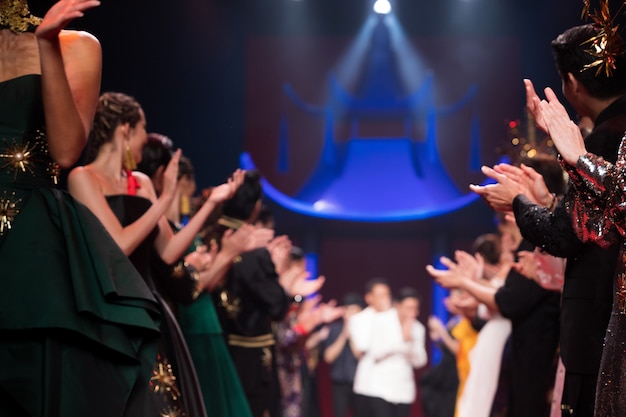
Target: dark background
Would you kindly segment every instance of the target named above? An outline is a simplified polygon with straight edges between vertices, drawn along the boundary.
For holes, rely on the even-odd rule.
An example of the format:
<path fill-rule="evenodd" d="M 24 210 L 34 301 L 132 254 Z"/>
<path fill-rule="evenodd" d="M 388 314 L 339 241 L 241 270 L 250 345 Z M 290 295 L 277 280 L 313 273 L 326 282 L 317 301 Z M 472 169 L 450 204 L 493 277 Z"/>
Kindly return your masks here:
<path fill-rule="evenodd" d="M 102 90 L 123 92 L 135 96 L 145 109 L 149 130 L 170 136 L 194 163 L 200 189 L 221 182 L 237 167 L 241 151 L 253 149 L 255 159 L 280 186 L 280 178 L 272 171 L 276 157 L 276 138 L 256 134 L 267 124 L 278 123 L 258 116 L 264 104 L 277 102 L 278 90 L 267 88 L 258 71 L 267 71 L 271 60 L 288 59 L 280 50 L 269 53 L 254 46 L 269 39 L 275 45 L 298 39 L 316 43 L 321 61 L 336 52 L 324 51 L 323 45 L 345 45 L 356 36 L 371 9 L 370 0 L 103 0 L 101 6 L 71 25 L 76 28 L 89 30 L 101 40 L 104 58 Z M 319 271 L 327 276 L 325 298 L 338 298 L 348 291 L 362 291 L 365 280 L 378 276 L 388 277 L 394 291 L 407 284 L 415 287 L 423 294 L 422 323 L 432 309 L 432 285 L 423 268 L 437 255 L 449 253 L 454 248 L 467 249 L 478 234 L 494 230 L 492 212 L 479 201 L 461 211 L 429 220 L 388 224 L 370 224 L 320 220 L 297 216 L 275 207 L 279 231 L 290 235 L 296 243 L 319 255 Z M 482 108 L 483 114 L 489 114 L 489 107 L 510 109 L 509 119 L 523 118 L 524 100 L 521 78 L 531 78 L 539 88 L 549 85 L 560 91 L 560 81 L 551 57 L 550 41 L 566 28 L 579 24 L 582 2 L 571 0 L 396 0 L 394 10 L 407 36 L 413 42 L 442 42 L 442 58 L 455 52 L 455 40 L 467 38 L 497 42 L 506 41 L 515 49 L 504 58 L 495 53 L 479 63 L 492 74 L 494 84 L 517 79 L 500 98 L 496 93 Z M 490 141 L 482 152 L 483 163 L 494 163 L 497 156 L 495 148 L 507 144 L 506 119 L 488 124 Z M 52 2 L 41 2 L 31 8 L 40 15 Z M 322 408 L 328 410 L 328 392 L 322 388 Z M 311 88 L 303 77 L 299 84 L 302 89 Z M 286 188 L 295 187 L 287 177 L 284 182 Z M 450 68 L 447 77 L 454 77 L 454 68 Z M 265 88 L 267 96 L 258 95 Z"/>

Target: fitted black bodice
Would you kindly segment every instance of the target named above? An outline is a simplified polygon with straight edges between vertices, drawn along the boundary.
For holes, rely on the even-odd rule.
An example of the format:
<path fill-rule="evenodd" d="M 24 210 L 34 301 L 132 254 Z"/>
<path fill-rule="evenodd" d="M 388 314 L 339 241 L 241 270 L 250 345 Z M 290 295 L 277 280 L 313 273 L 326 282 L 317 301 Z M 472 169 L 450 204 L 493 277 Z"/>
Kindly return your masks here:
<path fill-rule="evenodd" d="M 141 197 L 129 195 L 112 195 L 106 197 L 108 203 L 114 213 L 124 228 L 137 220 L 149 209 L 152 204 L 148 199 Z M 150 277 L 150 260 L 153 246 L 159 230 L 155 227 L 152 231 L 130 255 L 129 258 L 137 270 L 146 281 L 151 288 L 155 288 Z"/>
<path fill-rule="evenodd" d="M 0 83 L 0 142 L 0 184 L 19 186 L 23 185 L 40 187 L 53 186 L 59 173 L 58 165 L 53 162 L 49 155 L 45 129 L 45 121 L 41 91 L 41 77 L 35 74 L 17 77 Z"/>

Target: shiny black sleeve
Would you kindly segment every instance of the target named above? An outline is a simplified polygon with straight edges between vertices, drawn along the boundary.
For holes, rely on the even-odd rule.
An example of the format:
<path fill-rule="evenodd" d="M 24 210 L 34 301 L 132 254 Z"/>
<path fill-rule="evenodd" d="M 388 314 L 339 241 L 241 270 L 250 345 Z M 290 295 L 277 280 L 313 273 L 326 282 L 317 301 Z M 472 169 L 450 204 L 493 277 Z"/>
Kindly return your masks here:
<path fill-rule="evenodd" d="M 513 202 L 513 207 L 515 218 L 523 237 L 534 245 L 540 248 L 553 256 L 565 258 L 574 257 L 578 255 L 584 247 L 584 243 L 579 239 L 573 227 L 571 216 L 566 209 L 563 200 L 559 201 L 553 213 L 546 208 L 533 203 L 525 196 L 521 194 L 516 196 Z"/>

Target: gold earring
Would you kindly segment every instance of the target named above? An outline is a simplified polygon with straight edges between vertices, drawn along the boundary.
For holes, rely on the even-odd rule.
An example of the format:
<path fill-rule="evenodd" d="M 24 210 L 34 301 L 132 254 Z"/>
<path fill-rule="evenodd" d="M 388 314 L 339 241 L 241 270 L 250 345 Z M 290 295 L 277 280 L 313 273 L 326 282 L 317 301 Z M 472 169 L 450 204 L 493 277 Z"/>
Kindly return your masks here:
<path fill-rule="evenodd" d="M 128 171 L 133 171 L 137 169 L 137 165 L 134 157 L 130 148 L 129 143 L 127 143 L 125 148 L 124 157 L 124 161 L 123 165 L 125 170 Z"/>

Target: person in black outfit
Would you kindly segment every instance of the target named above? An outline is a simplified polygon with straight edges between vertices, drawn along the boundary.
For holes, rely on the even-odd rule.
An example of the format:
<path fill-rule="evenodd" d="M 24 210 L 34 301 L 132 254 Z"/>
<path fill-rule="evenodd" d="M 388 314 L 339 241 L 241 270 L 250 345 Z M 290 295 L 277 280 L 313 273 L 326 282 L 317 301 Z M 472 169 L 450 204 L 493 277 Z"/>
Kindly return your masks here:
<path fill-rule="evenodd" d="M 335 417 L 348 417 L 348 409 L 354 414 L 354 394 L 353 390 L 354 378 L 358 361 L 354 355 L 350 346 L 349 335 L 347 323 L 352 316 L 360 311 L 364 308 L 365 304 L 363 297 L 355 293 L 350 293 L 345 295 L 341 304 L 345 307 L 345 313 L 343 319 L 338 320 L 330 324 L 328 337 L 321 343 L 324 361 L 330 365 L 330 370 L 332 386 L 333 413 Z"/>
<path fill-rule="evenodd" d="M 222 283 L 213 293 L 218 316 L 224 332 L 230 353 L 254 417 L 261 417 L 268 412 L 273 414 L 277 412 L 279 393 L 275 364 L 274 348 L 276 341 L 273 333 L 272 322 L 282 320 L 285 316 L 292 300 L 279 283 L 276 269 L 269 251 L 264 247 L 243 254 L 237 258 Z M 250 223 L 255 220 L 261 206 L 261 188 L 259 175 L 255 172 L 246 172 L 244 183 L 237 191 L 234 197 L 224 203 L 220 223 L 234 229 L 244 223 Z"/>
<path fill-rule="evenodd" d="M 596 384 L 605 334 L 610 316 L 613 297 L 613 280 L 619 249 L 616 245 L 605 250 L 593 244 L 582 243 L 575 234 L 571 218 L 561 200 L 552 211 L 547 207 L 553 204 L 542 199 L 531 189 L 518 188 L 502 178 L 498 178 L 500 185 L 480 194 L 494 207 L 498 205 L 498 201 L 511 203 L 520 230 L 526 239 L 552 255 L 567 258 L 560 316 L 560 352 L 566 371 L 562 402 L 563 416 L 589 417 L 593 416 L 595 401 Z M 595 127 L 585 139 L 585 145 L 587 149 L 611 162 L 616 162 L 618 147 L 626 129 L 626 58 L 622 55 L 616 57 L 616 68 L 608 78 L 604 72 L 596 74 L 596 70 L 582 70 L 585 66 L 595 60 L 586 50 L 585 42 L 598 33 L 591 24 L 570 28 L 551 43 L 562 80 L 564 95 L 581 117 L 585 116 L 593 119 Z M 533 111 L 533 100 L 537 96 L 530 81 L 525 81 L 530 110 Z"/>

